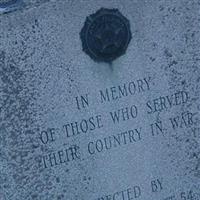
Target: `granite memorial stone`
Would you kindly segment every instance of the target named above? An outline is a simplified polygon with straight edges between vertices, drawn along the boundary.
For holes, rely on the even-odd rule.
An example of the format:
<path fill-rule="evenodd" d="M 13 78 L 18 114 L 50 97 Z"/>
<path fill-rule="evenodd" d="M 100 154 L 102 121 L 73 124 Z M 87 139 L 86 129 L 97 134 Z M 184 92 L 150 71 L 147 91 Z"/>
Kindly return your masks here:
<path fill-rule="evenodd" d="M 0 200 L 200 200 L 200 11 L 200 0 L 63 0 L 26 0 L 21 7 L 9 11 L 1 10 L 3 4 L 9 6 L 11 1 L 0 1 L 0 70 Z"/>

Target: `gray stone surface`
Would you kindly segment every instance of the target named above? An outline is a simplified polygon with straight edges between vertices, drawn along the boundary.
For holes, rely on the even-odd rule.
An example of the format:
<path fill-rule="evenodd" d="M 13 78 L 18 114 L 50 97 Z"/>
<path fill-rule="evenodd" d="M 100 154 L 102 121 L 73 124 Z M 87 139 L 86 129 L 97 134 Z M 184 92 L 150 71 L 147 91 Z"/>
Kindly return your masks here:
<path fill-rule="evenodd" d="M 200 200 L 200 125 L 199 120 L 200 100 L 200 0 L 79 0 L 45 1 L 28 1 L 24 9 L 6 14 L 0 15 L 0 200 L 130 200 L 134 199 L 149 200 Z M 104 63 L 97 63 L 90 59 L 82 50 L 79 34 L 86 17 L 102 7 L 111 8 L 118 8 L 130 21 L 133 36 L 126 54 L 114 61 L 112 66 Z M 142 140 L 120 146 L 91 155 L 88 152 L 88 143 L 127 131 L 141 127 Z M 108 102 L 101 103 L 99 91 L 133 81 L 137 84 L 139 80 L 149 77 L 149 89 L 145 87 L 143 92 L 137 88 L 135 94 Z M 52 152 L 56 152 L 75 144 L 79 146 L 81 155 L 80 159 L 45 168 L 41 157 Z M 148 114 L 149 109 L 146 103 L 161 96 L 172 95 L 179 91 L 187 91 L 190 99 L 184 104 L 165 108 L 160 112 Z M 73 137 L 67 137 L 63 125 L 91 117 L 101 114 L 103 127 L 86 133 L 81 133 Z M 136 118 L 113 124 L 109 112 L 137 104 L 138 114 Z M 187 111 L 194 114 L 191 125 L 179 127 L 174 130 L 168 118 L 179 116 Z M 75 97 L 89 93 L 89 107 L 77 110 Z M 40 137 L 42 131 L 55 129 L 55 141 L 43 144 Z M 162 134 L 152 135 L 150 124 L 160 121 L 163 123 L 164 130 Z M 138 198 L 134 198 L 134 186 L 140 187 L 142 193 Z M 131 187 L 129 199 L 126 191 Z M 125 190 L 123 199 L 121 191 Z M 160 188 L 159 181 L 163 183 Z"/>

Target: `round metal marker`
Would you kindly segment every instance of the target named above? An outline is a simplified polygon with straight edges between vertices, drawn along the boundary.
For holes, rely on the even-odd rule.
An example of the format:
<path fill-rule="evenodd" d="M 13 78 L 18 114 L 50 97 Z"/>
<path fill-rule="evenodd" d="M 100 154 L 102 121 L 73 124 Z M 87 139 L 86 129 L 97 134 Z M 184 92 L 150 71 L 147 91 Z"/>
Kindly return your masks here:
<path fill-rule="evenodd" d="M 117 58 L 125 53 L 132 36 L 131 37 L 130 25 L 128 19 L 121 14 L 118 9 L 110 9 L 102 8 L 94 14 L 88 16 L 82 29 L 80 35 L 82 42 L 83 51 L 89 55 L 93 60 L 100 62 L 111 62 Z"/>

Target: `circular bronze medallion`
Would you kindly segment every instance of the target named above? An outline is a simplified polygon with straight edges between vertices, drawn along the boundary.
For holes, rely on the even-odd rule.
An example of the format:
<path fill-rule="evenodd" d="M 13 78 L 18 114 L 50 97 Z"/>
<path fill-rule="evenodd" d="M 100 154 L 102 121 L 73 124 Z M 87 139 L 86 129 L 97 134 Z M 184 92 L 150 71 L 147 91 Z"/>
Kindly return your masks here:
<path fill-rule="evenodd" d="M 80 33 L 80 35 L 82 42 L 83 51 L 85 51 L 90 57 L 96 61 L 111 62 L 120 56 L 124 54 L 126 50 L 131 39 L 131 34 L 129 21 L 116 9 L 108 9 L 102 8 L 95 13 L 91 15 L 87 18 L 83 28 Z"/>

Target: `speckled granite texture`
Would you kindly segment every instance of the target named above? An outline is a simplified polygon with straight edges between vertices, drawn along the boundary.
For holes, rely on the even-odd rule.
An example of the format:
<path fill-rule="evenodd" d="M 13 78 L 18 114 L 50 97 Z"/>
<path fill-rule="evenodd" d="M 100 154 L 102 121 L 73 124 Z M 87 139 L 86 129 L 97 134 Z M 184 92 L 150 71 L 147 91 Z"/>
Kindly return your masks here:
<path fill-rule="evenodd" d="M 200 200 L 200 73 L 200 0 L 194 0 L 61 0 L 57 1 L 37 0 L 31 0 L 26 2 L 24 9 L 6 14 L 0 15 L 0 200 L 158 200 Z M 133 37 L 125 54 L 113 62 L 112 66 L 104 63 L 97 63 L 90 59 L 82 50 L 79 34 L 87 16 L 95 12 L 102 7 L 109 8 L 117 8 L 130 22 Z M 88 144 L 131 129 L 137 129 L 141 128 L 142 140 L 91 155 L 88 152 Z M 150 90 L 147 86 L 141 93 L 138 88 L 135 94 L 105 103 L 100 102 L 99 91 L 129 83 L 133 81 L 139 84 L 145 78 L 150 81 Z M 171 107 L 149 115 L 147 102 L 162 96 L 174 94 L 179 91 L 186 91 L 190 95 L 187 103 Z M 73 137 L 67 137 L 63 125 L 91 117 L 101 114 L 103 127 L 86 133 L 82 133 Z M 81 157 L 52 167 L 44 167 L 43 156 L 67 148 L 75 144 L 80 147 Z M 138 105 L 138 117 L 114 124 L 111 120 L 109 112 L 132 105 Z M 184 120 L 179 128 L 173 129 L 169 119 L 185 112 L 193 113 L 194 117 L 191 126 L 185 126 Z M 76 107 L 75 97 L 89 93 L 89 107 L 79 110 Z M 163 134 L 152 135 L 150 123 L 162 121 L 165 128 Z M 53 130 L 55 141 L 45 144 L 41 143 L 41 132 Z M 154 180 L 162 181 L 162 187 L 156 186 L 152 184 Z M 127 188 L 131 188 L 132 193 L 128 195 Z M 139 196 L 138 187 L 142 190 Z"/>

